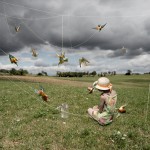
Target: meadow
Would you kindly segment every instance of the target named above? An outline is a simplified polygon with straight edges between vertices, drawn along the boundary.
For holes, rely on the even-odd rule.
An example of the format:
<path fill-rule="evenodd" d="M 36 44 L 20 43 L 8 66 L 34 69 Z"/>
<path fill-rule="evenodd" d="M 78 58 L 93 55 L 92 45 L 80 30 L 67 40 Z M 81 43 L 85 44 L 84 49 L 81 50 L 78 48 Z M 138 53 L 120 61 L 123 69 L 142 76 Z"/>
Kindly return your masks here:
<path fill-rule="evenodd" d="M 50 77 L 32 77 L 0 76 L 0 149 L 9 150 L 106 150 L 137 150 L 150 150 L 150 102 L 148 102 L 148 96 L 150 80 L 150 75 L 130 75 L 132 76 L 119 75 L 115 76 L 110 76 L 111 83 L 113 84 L 113 88 L 117 91 L 118 95 L 117 107 L 127 104 L 125 113 L 118 116 L 117 111 L 114 120 L 112 124 L 105 126 L 101 126 L 87 115 L 87 109 L 99 103 L 99 97 L 100 93 L 96 91 L 92 94 L 88 94 L 87 86 L 93 85 L 91 84 L 99 78 L 97 77 L 68 78 Z M 69 114 L 68 118 L 61 118 L 60 112 L 56 108 L 63 103 L 67 103 L 69 107 Z M 39 84 L 43 86 L 47 95 L 49 96 L 48 103 L 44 102 L 34 91 L 39 88 Z"/>

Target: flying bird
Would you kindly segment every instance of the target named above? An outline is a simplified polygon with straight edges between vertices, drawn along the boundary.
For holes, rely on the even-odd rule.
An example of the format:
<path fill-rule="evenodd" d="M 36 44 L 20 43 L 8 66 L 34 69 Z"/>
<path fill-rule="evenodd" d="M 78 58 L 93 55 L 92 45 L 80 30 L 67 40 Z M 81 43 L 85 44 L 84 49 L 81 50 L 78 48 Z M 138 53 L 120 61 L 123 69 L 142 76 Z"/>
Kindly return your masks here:
<path fill-rule="evenodd" d="M 41 85 L 39 90 L 35 90 L 35 94 L 36 93 L 40 96 L 42 97 L 43 101 L 46 101 L 47 103 L 48 99 L 48 95 L 46 95 L 42 86 Z"/>
<path fill-rule="evenodd" d="M 95 29 L 99 31 L 99 32 L 104 28 L 107 23 L 103 25 L 99 25 L 94 28 L 91 29 Z"/>
<path fill-rule="evenodd" d="M 58 53 L 57 56 L 59 57 L 59 61 L 58 65 L 65 63 L 63 62 L 68 62 L 68 58 L 66 57 L 65 56 L 65 52 L 63 52 L 59 55 Z"/>
<path fill-rule="evenodd" d="M 32 51 L 32 55 L 33 57 L 37 57 L 38 55 L 38 54 L 34 48 L 32 48 L 31 51 Z"/>
<path fill-rule="evenodd" d="M 16 26 L 15 29 L 16 32 L 19 32 L 20 30 L 20 26 Z"/>
<path fill-rule="evenodd" d="M 17 58 L 10 54 L 9 55 L 10 62 L 16 64 L 18 67 L 17 61 L 19 60 Z"/>
<path fill-rule="evenodd" d="M 90 63 L 88 60 L 83 57 L 80 59 L 79 58 L 79 62 L 80 68 L 82 64 L 86 65 L 87 67 L 87 63 Z"/>
<path fill-rule="evenodd" d="M 94 89 L 93 87 L 88 87 L 87 89 L 89 92 L 89 94 L 93 93 Z"/>

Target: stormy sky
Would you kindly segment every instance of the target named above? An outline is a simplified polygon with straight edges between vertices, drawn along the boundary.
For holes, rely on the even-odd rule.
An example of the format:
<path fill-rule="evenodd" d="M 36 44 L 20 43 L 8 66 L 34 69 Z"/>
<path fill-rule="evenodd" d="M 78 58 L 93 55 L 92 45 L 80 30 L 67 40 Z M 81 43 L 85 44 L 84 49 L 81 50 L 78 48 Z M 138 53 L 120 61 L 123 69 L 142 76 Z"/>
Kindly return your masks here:
<path fill-rule="evenodd" d="M 99 72 L 104 71 L 116 71 L 124 74 L 128 68 L 134 72 L 150 72 L 150 11 L 149 9 L 150 1 L 142 0 L 144 1 L 138 0 L 127 1 L 119 0 L 97 0 L 93 1 L 89 0 L 51 0 L 47 1 L 39 0 L 0 0 L 0 69 L 4 68 L 6 69 L 17 68 L 15 69 L 23 68 L 33 73 L 36 73 L 43 70 L 48 72 L 49 75 L 53 75 L 58 71 L 93 71 L 95 70 Z M 66 54 L 69 60 L 69 62 L 58 67 L 58 58 L 56 57 L 56 53 L 61 53 L 62 49 Z M 19 58 L 19 65 L 18 67 L 10 63 L 8 57 L 9 52 L 10 53 Z M 82 57 L 86 58 L 91 62 L 88 66 L 80 68 L 78 60 Z M 96 30 L 92 29 L 93 28 L 100 24 L 102 25 L 107 23 L 105 27 L 100 32 Z M 31 48 L 35 48 L 39 54 L 37 59 L 32 57 Z M 15 26 L 20 26 L 21 31 L 17 33 L 15 31 Z M 121 51 L 123 46 L 126 48 L 126 52 Z"/>

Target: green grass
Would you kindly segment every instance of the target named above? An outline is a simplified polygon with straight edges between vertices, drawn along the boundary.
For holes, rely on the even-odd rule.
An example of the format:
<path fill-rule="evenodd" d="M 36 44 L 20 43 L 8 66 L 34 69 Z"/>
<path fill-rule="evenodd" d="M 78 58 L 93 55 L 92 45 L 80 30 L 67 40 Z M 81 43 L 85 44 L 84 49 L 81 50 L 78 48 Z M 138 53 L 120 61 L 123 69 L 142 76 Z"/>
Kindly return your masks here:
<path fill-rule="evenodd" d="M 118 94 L 118 99 L 117 106 L 128 104 L 126 108 L 127 112 L 114 119 L 113 123 L 107 126 L 101 126 L 95 121 L 88 117 L 86 112 L 88 108 L 93 106 L 99 103 L 99 93 L 95 92 L 92 94 L 88 94 L 87 87 L 78 87 L 65 84 L 45 83 L 40 84 L 45 88 L 46 95 L 47 93 L 49 97 L 49 102 L 47 103 L 43 102 L 40 97 L 34 93 L 34 89 L 38 89 L 40 83 L 25 82 L 5 80 L 0 80 L 0 145 L 0 149 L 9 150 L 61 150 L 95 150 L 100 149 L 104 150 L 121 149 L 128 150 L 133 149 L 150 150 L 149 140 L 150 142 L 150 109 L 148 109 L 147 121 L 145 123 L 146 115 L 146 110 L 148 98 L 148 86 L 150 82 L 150 76 L 146 75 L 128 76 L 117 76 L 111 76 L 110 79 L 114 87 Z M 56 110 L 56 107 L 65 102 L 69 105 L 69 112 L 71 113 L 67 119 L 61 118 L 59 111 Z M 80 81 L 80 85 L 84 82 L 92 83 L 99 78 L 97 77 L 86 77 L 82 78 L 69 78 L 69 80 Z M 128 136 L 123 140 L 118 136 L 114 136 L 114 131 L 119 131 L 123 134 Z"/>
<path fill-rule="evenodd" d="M 112 82 L 114 83 L 112 84 L 118 85 L 126 83 L 139 84 L 141 83 L 141 85 L 146 86 L 148 85 L 148 82 L 150 82 L 150 75 L 146 75 L 146 74 L 144 75 L 132 75 L 130 76 L 122 75 L 108 76 L 108 77 L 111 81 Z M 69 78 L 65 78 L 61 77 L 61 79 L 66 80 L 76 81 L 89 82 L 93 82 L 95 81 L 100 77 L 96 76 L 94 77 L 85 77 L 81 78 L 83 77 L 79 78 L 73 77 L 71 78 L 67 77 Z M 56 77 L 59 79 L 60 79 L 60 77 Z"/>

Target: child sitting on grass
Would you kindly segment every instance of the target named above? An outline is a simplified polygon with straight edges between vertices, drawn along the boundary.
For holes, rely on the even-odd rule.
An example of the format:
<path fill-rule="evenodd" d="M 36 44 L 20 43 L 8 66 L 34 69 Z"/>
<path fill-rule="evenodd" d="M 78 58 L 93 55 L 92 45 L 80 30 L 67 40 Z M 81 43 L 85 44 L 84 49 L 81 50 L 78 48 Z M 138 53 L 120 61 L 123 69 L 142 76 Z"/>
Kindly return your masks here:
<path fill-rule="evenodd" d="M 115 108 L 117 100 L 117 96 L 116 91 L 112 90 L 112 84 L 111 84 L 109 79 L 105 77 L 102 77 L 97 80 L 99 81 L 95 81 L 93 84 L 94 88 L 98 89 L 101 93 L 102 92 L 100 96 L 100 103 L 99 107 L 98 105 L 88 109 L 88 114 L 97 121 L 100 123 L 98 124 L 105 125 L 110 124 L 112 122 L 115 110 Z"/>

